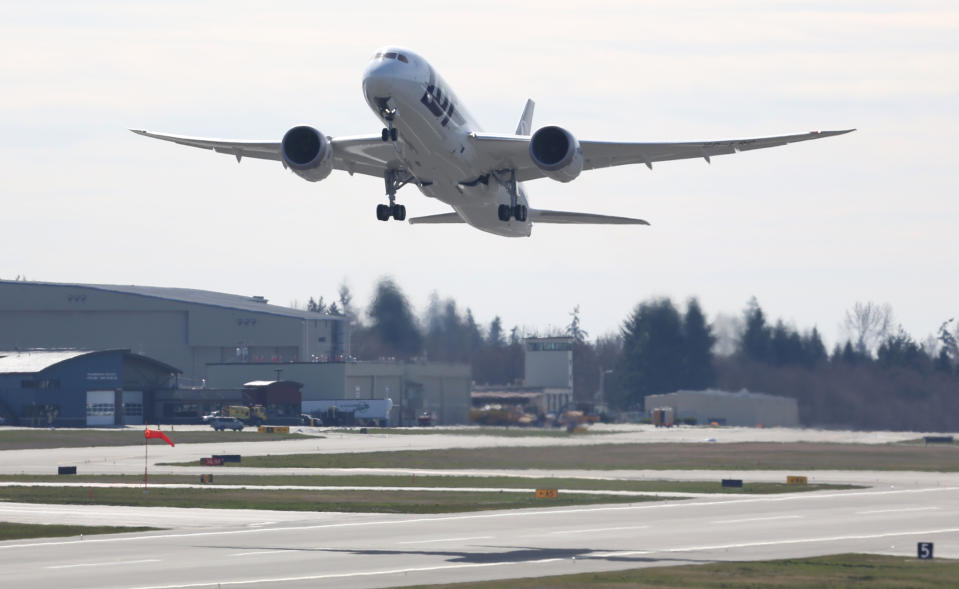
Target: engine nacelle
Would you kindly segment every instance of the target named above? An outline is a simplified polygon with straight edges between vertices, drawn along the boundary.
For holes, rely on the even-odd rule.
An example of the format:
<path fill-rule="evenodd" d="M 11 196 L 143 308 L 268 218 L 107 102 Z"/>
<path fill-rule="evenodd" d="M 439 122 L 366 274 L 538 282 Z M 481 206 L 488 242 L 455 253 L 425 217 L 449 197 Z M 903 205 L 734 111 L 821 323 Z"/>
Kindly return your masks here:
<path fill-rule="evenodd" d="M 297 175 L 311 182 L 315 182 L 325 179 L 331 172 L 333 167 L 332 148 L 326 136 L 311 126 L 297 126 L 286 132 L 281 143 L 281 150 L 284 163 Z"/>
<path fill-rule="evenodd" d="M 547 177 L 562 182 L 568 182 L 576 178 L 582 171 L 584 162 L 581 147 L 577 139 L 567 130 L 557 126 L 546 126 L 538 130 L 532 135 L 529 146 L 529 150 L 532 161 L 540 169 L 545 172 Z"/>

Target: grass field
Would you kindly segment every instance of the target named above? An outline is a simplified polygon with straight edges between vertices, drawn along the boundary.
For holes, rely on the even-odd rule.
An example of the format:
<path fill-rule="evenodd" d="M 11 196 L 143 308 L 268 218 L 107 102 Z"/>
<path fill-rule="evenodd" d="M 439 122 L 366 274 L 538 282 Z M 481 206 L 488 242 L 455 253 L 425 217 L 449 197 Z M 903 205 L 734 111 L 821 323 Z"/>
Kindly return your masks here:
<path fill-rule="evenodd" d="M 717 563 L 692 566 L 657 567 L 622 571 L 483 582 L 421 586 L 433 589 L 554 589 L 587 587 L 597 589 L 645 589 L 658 588 L 757 589 L 889 588 L 937 589 L 947 587 L 956 587 L 959 579 L 959 561 L 949 560 L 920 561 L 914 558 L 859 554 L 845 554 L 824 557 L 756 562 Z"/>
<path fill-rule="evenodd" d="M 326 486 L 379 487 L 503 488 L 516 489 L 554 488 L 566 491 L 597 490 L 644 492 L 684 493 L 767 494 L 824 490 L 841 490 L 859 488 L 851 485 L 813 485 L 800 486 L 775 483 L 745 483 L 743 488 L 722 487 L 719 481 L 714 482 L 645 480 L 641 481 L 584 479 L 580 478 L 535 478 L 498 476 L 494 477 L 353 475 L 341 476 L 312 476 L 228 475 L 214 474 L 213 486 L 222 485 L 269 486 Z M 33 476 L 29 475 L 0 475 L 0 481 L 30 482 L 111 483 L 139 484 L 143 482 L 142 475 Z M 149 477 L 150 484 L 197 484 L 200 477 L 183 475 L 155 475 Z M 0 498 L 4 490 L 0 486 Z"/>
<path fill-rule="evenodd" d="M 0 450 L 41 449 L 75 447 L 116 446 L 143 445 L 145 438 L 142 430 L 81 430 L 17 429 L 0 431 Z M 223 431 L 172 431 L 165 427 L 163 431 L 177 444 L 229 442 L 239 442 L 272 441 L 317 438 L 300 434 L 260 434 L 253 428 L 243 432 Z M 150 444 L 167 444 L 162 439 L 150 439 Z"/>
<path fill-rule="evenodd" d="M 0 522 L 0 541 L 19 539 L 25 539 L 72 536 L 123 533 L 156 530 L 160 528 L 140 527 L 85 526 L 25 524 L 6 522 Z"/>
<path fill-rule="evenodd" d="M 663 499 L 644 497 L 600 496 L 564 492 L 554 499 L 536 499 L 534 493 L 521 493 L 453 491 L 447 492 L 425 491 L 367 491 L 345 490 L 315 491 L 271 490 L 250 488 L 242 489 L 220 489 L 213 486 L 203 489 L 175 489 L 151 488 L 146 492 L 141 488 L 25 487 L 12 487 L 0 488 L 0 500 L 33 503 L 91 505 L 111 505 L 273 510 L 432 514 L 508 509 L 554 507 L 606 503 L 636 503 Z"/>
<path fill-rule="evenodd" d="M 271 468 L 378 468 L 441 469 L 542 469 L 547 470 L 672 469 L 749 470 L 790 470 L 800 474 L 812 470 L 838 470 L 959 471 L 959 445 L 914 446 L 897 444 L 873 445 L 818 443 L 782 443 L 684 444 L 610 444 L 544 447 L 513 447 L 331 454 L 305 454 L 243 457 L 243 464 L 227 463 L 224 468 L 235 466 Z M 176 463 L 182 466 L 194 466 L 194 463 Z"/>

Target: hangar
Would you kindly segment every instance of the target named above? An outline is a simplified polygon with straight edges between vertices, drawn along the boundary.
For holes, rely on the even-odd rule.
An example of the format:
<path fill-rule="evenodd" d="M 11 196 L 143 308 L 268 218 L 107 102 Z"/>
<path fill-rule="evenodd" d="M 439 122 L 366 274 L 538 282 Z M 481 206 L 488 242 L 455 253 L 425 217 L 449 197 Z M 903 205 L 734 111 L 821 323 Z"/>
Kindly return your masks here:
<path fill-rule="evenodd" d="M 731 392 L 709 389 L 697 391 L 679 391 L 666 394 L 645 396 L 645 407 L 648 412 L 658 408 L 672 408 L 674 412 L 675 422 L 679 423 L 686 419 L 695 419 L 698 424 L 716 423 L 720 425 L 741 426 L 768 426 L 799 427 L 798 402 L 792 398 L 745 391 Z"/>
<path fill-rule="evenodd" d="M 103 350 L 128 349 L 182 369 L 184 384 L 202 385 L 207 364 L 230 362 L 320 362 L 342 360 L 348 355 L 348 323 L 340 316 L 298 310 L 270 304 L 261 296 L 245 296 L 183 288 L 57 283 L 0 280 L 0 350 L 49 349 Z"/>
<path fill-rule="evenodd" d="M 8 423 L 29 426 L 106 426 L 143 424 L 145 411 L 159 392 L 176 387 L 177 368 L 123 349 L 100 351 L 66 350 L 49 350 L 0 352 L 0 412 Z"/>

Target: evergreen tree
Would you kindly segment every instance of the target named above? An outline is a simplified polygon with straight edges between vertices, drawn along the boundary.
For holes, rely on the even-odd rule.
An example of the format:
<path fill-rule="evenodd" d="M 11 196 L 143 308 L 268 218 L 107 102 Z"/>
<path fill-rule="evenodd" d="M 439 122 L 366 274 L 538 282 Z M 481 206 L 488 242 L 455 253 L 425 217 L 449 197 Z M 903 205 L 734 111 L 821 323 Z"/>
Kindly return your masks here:
<path fill-rule="evenodd" d="M 750 359 L 762 362 L 768 362 L 770 358 L 771 344 L 771 334 L 766 322 L 765 316 L 756 298 L 754 297 L 750 299 L 744 314 L 745 329 L 740 342 L 740 352 Z"/>
<path fill-rule="evenodd" d="M 467 353 L 469 357 L 473 352 L 481 348 L 483 344 L 483 336 L 479 327 L 476 322 L 470 308 L 467 308 L 464 328 L 465 328 L 468 346 Z"/>
<path fill-rule="evenodd" d="M 503 333 L 502 323 L 500 317 L 496 316 L 491 322 L 489 328 L 486 342 L 489 347 L 499 348 L 505 346 L 506 344 Z"/>
<path fill-rule="evenodd" d="M 801 343 L 802 353 L 801 351 L 802 362 L 806 367 L 811 368 L 827 360 L 827 352 L 817 328 L 813 327 L 811 331 L 802 339 Z"/>
<path fill-rule="evenodd" d="M 576 305 L 570 314 L 571 316 L 571 321 L 566 330 L 566 334 L 574 339 L 575 342 L 580 343 L 584 343 L 589 334 L 581 328 L 580 321 L 580 310 L 579 305 Z"/>
<path fill-rule="evenodd" d="M 323 297 L 321 296 L 318 301 L 311 297 L 308 302 L 307 307 L 307 311 L 311 312 L 320 313 L 326 313 L 327 311 L 326 305 Z"/>
<path fill-rule="evenodd" d="M 422 349 L 423 339 L 407 299 L 391 279 L 385 278 L 378 283 L 368 314 L 371 320 L 370 332 L 382 346 L 384 351 L 399 358 L 407 359 L 419 355 Z"/>
<path fill-rule="evenodd" d="M 627 320 L 622 329 L 623 343 L 623 356 L 616 370 L 623 383 L 622 397 L 613 400 L 622 407 L 636 406 L 647 395 L 676 391 L 683 385 L 684 359 L 684 340 L 680 315 L 670 300 L 666 298 L 640 303 Z"/>
<path fill-rule="evenodd" d="M 682 387 L 687 389 L 698 390 L 709 388 L 715 384 L 712 349 L 716 341 L 697 300 L 693 298 L 687 302 L 687 309 L 683 319 L 684 352 L 683 357 L 684 370 Z"/>

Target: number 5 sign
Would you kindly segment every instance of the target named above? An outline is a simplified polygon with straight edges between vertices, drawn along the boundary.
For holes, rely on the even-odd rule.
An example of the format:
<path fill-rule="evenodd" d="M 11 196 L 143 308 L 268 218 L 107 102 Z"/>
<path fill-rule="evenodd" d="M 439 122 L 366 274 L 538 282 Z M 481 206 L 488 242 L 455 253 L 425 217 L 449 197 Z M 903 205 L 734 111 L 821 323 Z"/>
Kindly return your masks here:
<path fill-rule="evenodd" d="M 919 542 L 917 548 L 918 555 L 918 559 L 933 559 L 933 546 L 934 546 L 932 542 Z"/>

